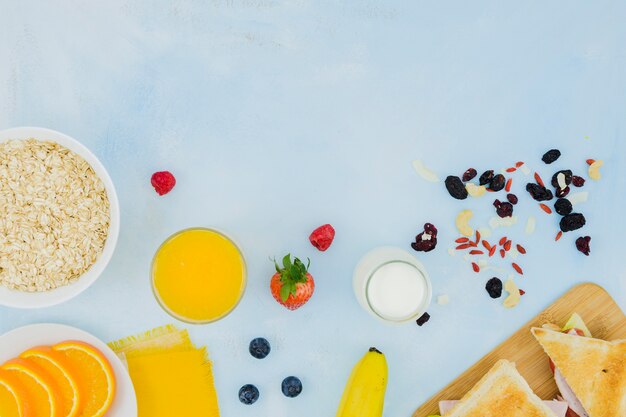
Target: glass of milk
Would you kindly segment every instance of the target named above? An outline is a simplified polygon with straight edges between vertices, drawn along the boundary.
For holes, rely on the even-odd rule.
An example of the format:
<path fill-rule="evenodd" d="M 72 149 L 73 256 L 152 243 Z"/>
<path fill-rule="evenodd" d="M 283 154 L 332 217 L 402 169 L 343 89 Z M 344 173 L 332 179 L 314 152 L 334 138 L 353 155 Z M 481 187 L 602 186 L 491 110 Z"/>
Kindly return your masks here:
<path fill-rule="evenodd" d="M 381 247 L 371 251 L 364 256 L 356 266 L 353 277 L 353 285 L 355 294 L 358 301 L 364 309 L 382 321 L 390 323 L 403 323 L 415 320 L 425 312 L 431 301 L 432 293 L 431 282 L 422 264 L 407 251 L 394 247 Z"/>

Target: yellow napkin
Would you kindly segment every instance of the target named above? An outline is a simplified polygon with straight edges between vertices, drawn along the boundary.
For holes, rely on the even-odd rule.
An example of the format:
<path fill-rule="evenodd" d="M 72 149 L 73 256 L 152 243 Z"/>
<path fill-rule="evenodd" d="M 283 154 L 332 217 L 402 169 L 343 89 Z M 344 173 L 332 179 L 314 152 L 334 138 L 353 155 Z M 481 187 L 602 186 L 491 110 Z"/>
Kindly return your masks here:
<path fill-rule="evenodd" d="M 174 416 L 197 417 L 219 417 L 218 401 L 212 374 L 212 367 L 205 348 L 197 349 L 192 343 L 186 330 L 179 330 L 173 324 L 151 330 L 142 334 L 109 343 L 110 347 L 125 360 L 135 389 L 138 405 L 138 417 L 170 417 Z"/>

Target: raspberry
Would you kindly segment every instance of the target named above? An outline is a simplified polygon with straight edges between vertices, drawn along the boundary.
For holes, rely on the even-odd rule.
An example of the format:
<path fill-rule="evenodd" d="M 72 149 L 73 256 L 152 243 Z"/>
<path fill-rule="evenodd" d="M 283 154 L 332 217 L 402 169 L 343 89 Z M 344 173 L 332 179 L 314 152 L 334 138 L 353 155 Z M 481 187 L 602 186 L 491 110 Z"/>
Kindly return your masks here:
<path fill-rule="evenodd" d="M 172 173 L 168 171 L 160 171 L 153 174 L 151 178 L 151 183 L 155 190 L 160 196 L 164 195 L 168 193 L 173 189 L 176 184 L 176 180 Z"/>
<path fill-rule="evenodd" d="M 309 239 L 312 245 L 320 251 L 326 251 L 332 243 L 335 235 L 335 231 L 333 227 L 329 224 L 325 224 L 315 229 L 310 235 Z"/>

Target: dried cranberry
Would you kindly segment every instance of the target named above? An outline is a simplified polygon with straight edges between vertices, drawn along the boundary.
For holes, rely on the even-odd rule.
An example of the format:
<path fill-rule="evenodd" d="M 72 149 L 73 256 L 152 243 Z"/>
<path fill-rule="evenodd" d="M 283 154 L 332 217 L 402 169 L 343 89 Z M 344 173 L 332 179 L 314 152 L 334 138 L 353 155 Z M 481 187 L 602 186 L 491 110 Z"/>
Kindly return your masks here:
<path fill-rule="evenodd" d="M 435 226 L 429 222 L 424 225 L 424 231 L 420 233 L 416 236 L 415 241 L 411 243 L 411 247 L 416 251 L 428 252 L 432 250 L 436 247 L 437 243 L 437 230 Z"/>
<path fill-rule="evenodd" d="M 553 196 L 552 192 L 545 187 L 538 184 L 532 183 L 527 183 L 526 189 L 530 194 L 534 200 L 539 201 L 547 201 L 552 200 Z"/>
<path fill-rule="evenodd" d="M 542 161 L 547 164 L 550 164 L 554 162 L 561 156 L 561 152 L 557 149 L 552 149 L 548 151 L 542 156 Z"/>
<path fill-rule="evenodd" d="M 456 199 L 462 200 L 468 198 L 468 193 L 463 183 L 459 177 L 453 176 L 448 176 L 445 181 L 446 188 L 452 197 Z"/>
<path fill-rule="evenodd" d="M 429 321 L 430 317 L 430 315 L 426 312 L 416 320 L 417 325 L 421 327 L 422 326 L 427 322 Z"/>
<path fill-rule="evenodd" d="M 497 277 L 493 277 L 487 281 L 485 288 L 491 298 L 495 299 L 501 297 L 502 293 L 503 287 L 502 281 L 498 278 Z"/>
<path fill-rule="evenodd" d="M 577 238 L 576 243 L 575 241 L 576 247 L 579 251 L 587 256 L 589 256 L 590 250 L 590 244 L 591 238 L 588 236 L 583 236 L 585 237 L 581 237 Z"/>
<path fill-rule="evenodd" d="M 559 198 L 560 198 L 564 197 L 568 195 L 570 191 L 570 187 L 568 186 L 566 186 L 566 187 L 562 189 L 558 187 L 556 188 L 555 193 L 556 197 Z"/>
<path fill-rule="evenodd" d="M 480 176 L 479 181 L 479 185 L 485 185 L 490 184 L 494 176 L 494 172 L 493 170 L 490 170 L 486 171 Z"/>
<path fill-rule="evenodd" d="M 551 180 L 551 182 L 552 186 L 556 188 L 559 187 L 558 180 L 558 175 L 562 173 L 564 176 L 565 185 L 567 186 L 571 184 L 572 180 L 572 171 L 570 170 L 560 170 L 562 171 L 557 171 L 553 176 Z"/>
<path fill-rule="evenodd" d="M 572 184 L 576 187 L 580 187 L 584 186 L 585 182 L 585 179 L 579 176 L 574 176 L 576 175 L 572 176 Z"/>
<path fill-rule="evenodd" d="M 567 232 L 579 229 L 585 225 L 586 221 L 584 215 L 579 213 L 570 213 L 562 218 L 560 222 L 560 228 L 562 232 Z"/>
<path fill-rule="evenodd" d="M 507 199 L 511 204 L 516 205 L 518 202 L 518 197 L 514 194 L 511 193 L 507 194 Z"/>
<path fill-rule="evenodd" d="M 471 180 L 477 176 L 477 171 L 473 168 L 468 168 L 464 173 L 462 177 L 462 181 L 466 182 Z"/>
<path fill-rule="evenodd" d="M 502 190 L 505 186 L 506 180 L 503 174 L 498 174 L 493 177 L 493 178 L 490 183 L 489 188 L 494 191 L 498 191 Z"/>
<path fill-rule="evenodd" d="M 496 199 L 493 204 L 499 217 L 503 218 L 507 217 L 511 217 L 513 213 L 513 206 L 511 203 L 507 202 L 501 202 L 497 199 Z"/>
<path fill-rule="evenodd" d="M 568 199 L 562 198 L 560 198 L 555 202 L 554 207 L 556 212 L 562 216 L 563 216 L 567 215 L 571 213 L 573 208 L 571 203 Z"/>

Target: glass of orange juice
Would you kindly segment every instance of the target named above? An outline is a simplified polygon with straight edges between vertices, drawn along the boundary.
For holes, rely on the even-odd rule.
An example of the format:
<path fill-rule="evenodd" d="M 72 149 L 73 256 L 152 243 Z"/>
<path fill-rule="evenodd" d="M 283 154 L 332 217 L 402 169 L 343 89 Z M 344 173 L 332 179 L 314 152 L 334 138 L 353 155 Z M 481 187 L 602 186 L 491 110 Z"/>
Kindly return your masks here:
<path fill-rule="evenodd" d="M 153 259 L 151 271 L 152 289 L 157 300 L 163 309 L 177 319 L 188 323 L 199 324 L 214 322 L 228 315 L 238 304 L 244 292 L 247 280 L 245 260 L 239 248 L 230 238 L 217 230 L 197 227 L 180 231 L 167 238 L 158 249 Z"/>

